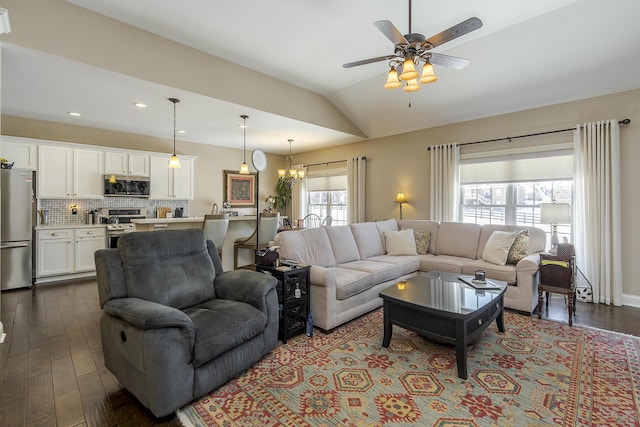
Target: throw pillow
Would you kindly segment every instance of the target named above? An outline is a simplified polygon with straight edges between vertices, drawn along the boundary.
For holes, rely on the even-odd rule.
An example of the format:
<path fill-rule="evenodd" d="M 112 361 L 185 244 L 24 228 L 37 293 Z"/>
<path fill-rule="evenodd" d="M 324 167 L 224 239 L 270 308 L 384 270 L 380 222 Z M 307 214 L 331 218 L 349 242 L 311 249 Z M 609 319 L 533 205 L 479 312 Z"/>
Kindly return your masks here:
<path fill-rule="evenodd" d="M 414 238 L 416 246 L 417 253 L 420 255 L 424 255 L 428 254 L 428 251 L 430 243 L 430 237 L 431 233 L 426 230 L 413 229 Z M 408 228 L 403 228 L 404 230 Z"/>
<path fill-rule="evenodd" d="M 529 230 L 522 230 L 517 233 L 513 244 L 509 250 L 507 261 L 508 264 L 516 264 L 522 259 L 526 257 L 529 253 Z"/>
<path fill-rule="evenodd" d="M 508 257 L 509 250 L 513 244 L 518 232 L 512 232 L 512 233 L 500 231 L 494 231 L 489 238 L 484 248 L 482 257 L 484 261 L 498 265 L 505 265 Z"/>
<path fill-rule="evenodd" d="M 413 230 L 407 229 L 408 230 L 394 231 L 385 230 L 384 232 L 387 254 L 390 255 L 417 255 L 416 244 L 414 237 Z"/>

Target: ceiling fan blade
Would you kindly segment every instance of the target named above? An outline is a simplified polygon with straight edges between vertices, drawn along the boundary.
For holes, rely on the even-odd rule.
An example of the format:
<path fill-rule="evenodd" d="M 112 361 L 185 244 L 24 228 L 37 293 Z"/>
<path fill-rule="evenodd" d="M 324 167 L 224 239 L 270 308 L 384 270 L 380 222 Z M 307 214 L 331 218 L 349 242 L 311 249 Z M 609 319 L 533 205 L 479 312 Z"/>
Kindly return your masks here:
<path fill-rule="evenodd" d="M 386 20 L 382 20 L 374 22 L 374 26 L 380 30 L 384 35 L 396 45 L 401 44 L 408 44 L 408 42 L 404 36 L 390 21 Z"/>
<path fill-rule="evenodd" d="M 384 56 L 373 58 L 357 61 L 349 63 L 343 64 L 343 68 L 349 68 L 357 66 L 381 61 L 396 58 L 396 56 L 394 55 L 387 55 L 385 56 Z"/>
<path fill-rule="evenodd" d="M 430 60 L 431 64 L 444 66 L 456 69 L 462 69 L 467 66 L 470 62 L 469 60 L 457 57 L 442 54 L 434 53 L 430 53 L 431 58 Z"/>
<path fill-rule="evenodd" d="M 482 27 L 482 21 L 476 17 L 472 17 L 440 33 L 433 36 L 426 41 L 434 47 L 435 47 L 478 29 Z"/>

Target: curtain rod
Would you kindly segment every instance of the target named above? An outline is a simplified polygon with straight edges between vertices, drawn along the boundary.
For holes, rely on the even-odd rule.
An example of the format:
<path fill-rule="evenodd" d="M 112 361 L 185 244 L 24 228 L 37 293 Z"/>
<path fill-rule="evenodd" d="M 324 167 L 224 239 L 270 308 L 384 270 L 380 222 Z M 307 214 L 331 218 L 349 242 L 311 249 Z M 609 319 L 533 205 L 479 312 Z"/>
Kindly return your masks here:
<path fill-rule="evenodd" d="M 338 163 L 346 162 L 349 161 L 345 159 L 346 160 L 331 161 L 327 162 L 323 162 L 312 164 L 308 164 L 304 166 L 308 167 L 315 166 L 326 165 Z M 365 160 L 366 158 L 367 157 L 363 156 L 359 159 L 361 159 Z"/>
<path fill-rule="evenodd" d="M 566 132 L 575 130 L 575 128 L 567 128 L 563 129 L 549 131 L 516 136 L 499 138 L 478 141 L 461 143 L 457 145 L 459 146 L 470 145 L 484 143 L 501 141 L 505 140 L 509 140 L 530 137 L 538 136 L 557 133 Z M 618 120 L 618 124 L 625 125 L 629 124 L 632 121 L 629 119 L 624 119 L 619 121 Z M 426 148 L 430 151 L 431 147 Z"/>

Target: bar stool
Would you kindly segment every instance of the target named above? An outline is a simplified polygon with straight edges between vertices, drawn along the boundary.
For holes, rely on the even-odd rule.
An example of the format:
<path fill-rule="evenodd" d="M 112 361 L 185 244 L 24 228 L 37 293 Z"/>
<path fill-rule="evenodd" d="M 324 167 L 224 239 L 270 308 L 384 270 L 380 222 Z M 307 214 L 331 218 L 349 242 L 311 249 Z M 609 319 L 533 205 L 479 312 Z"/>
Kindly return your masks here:
<path fill-rule="evenodd" d="M 211 240 L 214 244 L 218 252 L 220 259 L 222 259 L 222 249 L 226 236 L 229 224 L 229 214 L 209 214 L 204 216 L 204 219 L 202 227 L 207 240 Z"/>
<path fill-rule="evenodd" d="M 234 270 L 238 268 L 238 255 L 239 249 L 249 249 L 255 252 L 256 246 L 263 247 L 267 245 L 269 241 L 274 240 L 279 224 L 279 213 L 261 213 L 259 217 L 257 230 L 259 230 L 258 246 L 256 243 L 256 229 L 251 236 L 238 238 L 234 243 Z"/>

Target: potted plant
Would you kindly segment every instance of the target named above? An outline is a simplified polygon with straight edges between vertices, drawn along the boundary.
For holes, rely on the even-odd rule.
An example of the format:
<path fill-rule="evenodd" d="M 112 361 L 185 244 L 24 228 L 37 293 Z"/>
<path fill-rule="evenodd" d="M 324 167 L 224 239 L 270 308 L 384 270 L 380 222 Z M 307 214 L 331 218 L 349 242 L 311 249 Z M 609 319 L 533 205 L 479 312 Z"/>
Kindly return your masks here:
<path fill-rule="evenodd" d="M 275 205 L 276 209 L 280 209 L 283 214 L 285 213 L 288 205 L 291 201 L 292 195 L 292 191 L 291 186 L 288 181 L 284 178 L 279 178 L 276 186 L 276 190 L 277 196 L 275 196 Z"/>

